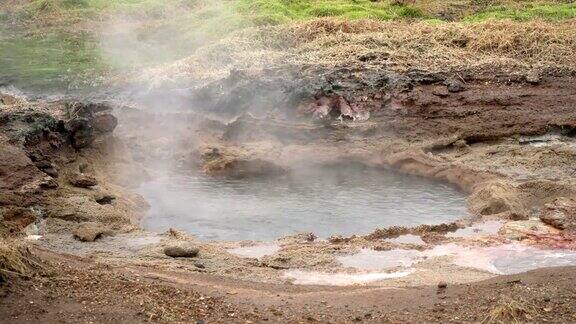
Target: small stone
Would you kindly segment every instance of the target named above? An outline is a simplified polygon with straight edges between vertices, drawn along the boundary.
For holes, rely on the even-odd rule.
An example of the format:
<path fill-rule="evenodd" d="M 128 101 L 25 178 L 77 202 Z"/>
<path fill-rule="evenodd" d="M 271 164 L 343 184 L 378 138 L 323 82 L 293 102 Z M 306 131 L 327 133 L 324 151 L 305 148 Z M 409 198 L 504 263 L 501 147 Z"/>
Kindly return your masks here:
<path fill-rule="evenodd" d="M 442 281 L 438 283 L 438 287 L 439 289 L 443 289 L 447 288 L 447 283 Z"/>
<path fill-rule="evenodd" d="M 444 84 L 449 92 L 454 93 L 461 92 L 465 90 L 465 86 L 463 82 L 457 79 L 453 79 L 448 79 L 444 81 Z"/>
<path fill-rule="evenodd" d="M 79 227 L 75 230 L 73 234 L 76 239 L 83 242 L 93 242 L 101 237 L 109 231 L 97 225 L 91 224 L 84 224 Z"/>
<path fill-rule="evenodd" d="M 40 188 L 45 189 L 54 189 L 58 188 L 59 185 L 58 185 L 57 181 L 51 178 L 46 178 L 48 179 L 43 179 L 39 184 Z"/>
<path fill-rule="evenodd" d="M 85 174 L 81 173 L 77 173 L 71 177 L 69 181 L 73 186 L 83 188 L 87 188 L 95 186 L 98 184 L 98 181 L 92 176 Z"/>
<path fill-rule="evenodd" d="M 181 245 L 176 245 L 168 246 L 164 248 L 164 254 L 171 257 L 176 258 L 182 257 L 187 258 L 195 257 L 199 254 L 199 249 L 195 246 L 187 244 L 179 244 Z"/>
<path fill-rule="evenodd" d="M 93 118 L 92 122 L 94 129 L 102 133 L 109 133 L 113 131 L 116 127 L 118 125 L 118 121 L 116 117 L 110 114 L 100 114 L 102 115 L 97 115 Z"/>
<path fill-rule="evenodd" d="M 116 198 L 115 196 L 107 194 L 100 194 L 102 195 L 97 195 L 95 198 L 96 202 L 102 205 L 111 204 Z"/>
<path fill-rule="evenodd" d="M 526 76 L 526 82 L 530 83 L 528 84 L 536 85 L 540 83 L 541 82 L 541 78 L 538 72 L 536 71 L 530 71 Z"/>
<path fill-rule="evenodd" d="M 444 87 L 437 87 L 439 88 L 435 88 L 432 92 L 432 94 L 441 98 L 445 98 L 449 96 L 449 94 L 448 90 Z"/>

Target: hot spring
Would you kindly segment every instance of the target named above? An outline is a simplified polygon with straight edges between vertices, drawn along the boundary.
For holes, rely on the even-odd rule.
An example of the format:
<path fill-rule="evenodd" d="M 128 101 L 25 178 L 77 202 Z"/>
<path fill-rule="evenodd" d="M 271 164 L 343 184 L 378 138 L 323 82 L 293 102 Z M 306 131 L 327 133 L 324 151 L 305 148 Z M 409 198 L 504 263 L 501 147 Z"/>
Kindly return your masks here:
<path fill-rule="evenodd" d="M 172 227 L 185 231 L 205 240 L 254 240 L 269 241 L 288 235 L 305 232 L 312 232 L 323 239 L 336 234 L 346 235 L 366 234 L 376 229 L 395 225 L 412 226 L 423 224 L 438 224 L 453 221 L 467 215 L 466 195 L 449 185 L 414 176 L 403 175 L 391 171 L 350 165 L 345 165 L 317 167 L 291 173 L 281 177 L 234 180 L 208 177 L 200 175 L 168 175 L 146 183 L 140 187 L 139 192 L 147 200 L 151 207 L 143 222 L 143 228 L 154 231 L 164 231 Z"/>

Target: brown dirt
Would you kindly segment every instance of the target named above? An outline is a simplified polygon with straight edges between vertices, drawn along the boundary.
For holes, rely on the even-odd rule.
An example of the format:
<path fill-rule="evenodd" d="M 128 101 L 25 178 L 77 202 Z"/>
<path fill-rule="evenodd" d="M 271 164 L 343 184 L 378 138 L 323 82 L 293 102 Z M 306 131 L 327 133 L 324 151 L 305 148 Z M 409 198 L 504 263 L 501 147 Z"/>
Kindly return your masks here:
<path fill-rule="evenodd" d="M 576 271 L 572 268 L 544 269 L 517 275 L 503 276 L 469 285 L 449 285 L 442 289 L 432 286 L 398 289 L 384 289 L 376 287 L 328 287 L 269 285 L 260 285 L 208 275 L 160 271 L 147 267 L 112 267 L 77 258 L 58 255 L 44 251 L 35 251 L 59 270 L 24 281 L 20 280 L 1 287 L 0 311 L 3 315 L 0 323 L 56 322 L 94 322 L 98 323 L 119 322 L 139 323 L 144 322 L 190 322 L 194 321 L 248 323 L 273 322 L 277 323 L 327 322 L 337 323 L 348 322 L 479 322 L 490 319 L 493 313 L 501 310 L 502 303 L 511 300 L 530 309 L 527 314 L 512 305 L 510 311 L 516 312 L 517 320 L 523 322 L 573 322 L 576 318 L 573 310 L 576 305 Z M 494 318 L 506 322 L 506 318 Z"/>

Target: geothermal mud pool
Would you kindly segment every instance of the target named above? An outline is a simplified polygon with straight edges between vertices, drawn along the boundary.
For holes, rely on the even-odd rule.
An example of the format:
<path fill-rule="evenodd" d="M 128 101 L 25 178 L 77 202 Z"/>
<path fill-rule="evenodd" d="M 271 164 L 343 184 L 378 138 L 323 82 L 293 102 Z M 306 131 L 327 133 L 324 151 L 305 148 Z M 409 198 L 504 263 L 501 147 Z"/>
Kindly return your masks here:
<path fill-rule="evenodd" d="M 138 190 L 152 207 L 142 223 L 144 228 L 155 231 L 165 231 L 172 227 L 180 229 L 205 240 L 274 240 L 284 236 L 310 231 L 322 238 L 337 235 L 367 234 L 375 229 L 393 226 L 411 226 L 448 223 L 467 216 L 466 197 L 463 193 L 448 185 L 415 176 L 402 175 L 391 171 L 374 169 L 351 165 L 328 165 L 296 170 L 289 175 L 278 177 L 254 179 L 217 179 L 200 176 L 173 176 L 146 183 Z"/>
<path fill-rule="evenodd" d="M 576 265 L 574 224 L 573 128 L 564 127 L 559 138 L 547 136 L 559 128 L 542 122 L 521 137 L 508 127 L 493 127 L 505 133 L 486 139 L 477 134 L 472 121 L 460 121 L 438 136 L 435 132 L 444 129 L 435 123 L 459 120 L 460 109 L 471 106 L 468 102 L 446 108 L 449 114 L 440 113 L 423 118 L 411 116 L 409 110 L 378 108 L 386 111 L 363 122 L 350 120 L 312 121 L 243 115 L 230 119 L 212 119 L 196 112 L 154 113 L 131 107 L 73 103 L 38 104 L 38 111 L 51 110 L 46 121 L 27 112 L 25 101 L 4 119 L 3 133 L 29 144 L 20 150 L 11 141 L 3 147 L 12 176 L 4 202 L 24 197 L 23 207 L 7 210 L 4 217 L 21 228 L 29 244 L 54 260 L 86 260 L 89 267 L 99 266 L 135 276 L 136 280 L 206 288 L 205 295 L 229 296 L 236 300 L 257 299 L 268 307 L 269 298 L 277 298 L 281 309 L 290 298 L 300 302 L 294 309 L 324 299 L 327 293 L 347 304 L 385 300 L 367 294 L 393 293 L 394 304 L 398 294 L 410 294 L 408 305 L 426 289 L 431 293 L 421 303 L 452 301 L 460 307 L 465 299 L 440 299 L 458 289 L 468 298 L 468 289 L 498 280 L 509 292 L 509 274 L 530 278 L 539 273 L 559 273 L 567 269 L 539 269 Z M 553 114 L 555 126 L 573 120 L 572 109 Z M 318 287 L 306 285 L 357 286 L 365 287 Z M 510 111 L 509 104 L 496 111 Z M 515 289 L 524 287 L 524 278 Z M 437 294 L 438 286 L 448 287 Z"/>

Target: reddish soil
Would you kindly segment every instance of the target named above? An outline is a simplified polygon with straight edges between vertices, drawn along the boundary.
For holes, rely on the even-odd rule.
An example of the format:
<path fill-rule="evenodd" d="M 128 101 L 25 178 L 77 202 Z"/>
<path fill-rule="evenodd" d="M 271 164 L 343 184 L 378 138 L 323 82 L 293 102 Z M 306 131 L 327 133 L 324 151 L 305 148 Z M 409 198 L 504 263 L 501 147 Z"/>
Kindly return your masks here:
<path fill-rule="evenodd" d="M 507 136 L 544 134 L 553 127 L 565 127 L 567 132 L 576 128 L 576 114 L 574 114 L 574 106 L 576 102 L 576 84 L 572 78 L 552 79 L 540 86 L 533 86 L 525 84 L 493 82 L 470 82 L 463 92 L 449 93 L 443 85 L 427 85 L 418 87 L 412 91 L 395 96 L 381 111 L 386 126 L 391 126 L 399 136 L 414 139 L 443 137 L 452 135 L 471 143 L 502 138 Z"/>

